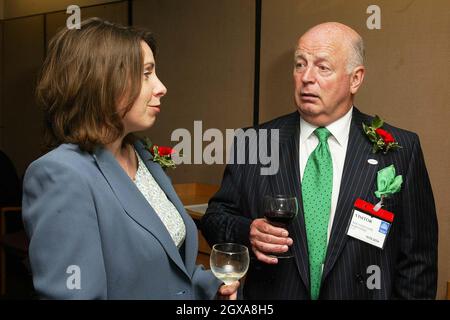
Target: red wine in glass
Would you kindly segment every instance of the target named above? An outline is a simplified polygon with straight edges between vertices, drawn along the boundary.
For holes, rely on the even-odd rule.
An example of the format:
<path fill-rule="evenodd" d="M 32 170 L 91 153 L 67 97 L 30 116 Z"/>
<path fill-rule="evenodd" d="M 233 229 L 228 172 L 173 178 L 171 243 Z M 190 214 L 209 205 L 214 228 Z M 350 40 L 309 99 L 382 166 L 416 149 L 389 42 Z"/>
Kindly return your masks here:
<path fill-rule="evenodd" d="M 272 225 L 281 227 L 286 228 L 291 222 L 296 215 L 296 212 L 287 210 L 279 210 L 277 211 L 271 211 L 265 212 L 265 217 Z"/>
<path fill-rule="evenodd" d="M 284 195 L 278 195 L 274 196 L 264 196 L 264 214 L 265 218 L 269 221 L 269 223 L 277 227 L 287 228 L 287 227 L 296 216 L 298 212 L 298 202 L 296 197 Z M 284 253 L 279 253 L 270 255 L 279 258 L 292 258 L 293 256 L 290 246 L 288 251 Z"/>

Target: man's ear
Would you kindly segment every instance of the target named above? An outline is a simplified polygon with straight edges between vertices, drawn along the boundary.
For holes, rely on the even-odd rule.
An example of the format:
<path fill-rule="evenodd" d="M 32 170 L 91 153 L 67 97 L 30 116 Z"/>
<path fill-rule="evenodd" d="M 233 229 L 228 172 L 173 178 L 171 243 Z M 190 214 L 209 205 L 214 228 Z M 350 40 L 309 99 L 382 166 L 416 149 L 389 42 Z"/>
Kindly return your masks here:
<path fill-rule="evenodd" d="M 362 84 L 364 77 L 365 73 L 365 69 L 364 66 L 358 66 L 353 70 L 351 74 L 350 85 L 350 92 L 355 95 L 359 88 Z"/>

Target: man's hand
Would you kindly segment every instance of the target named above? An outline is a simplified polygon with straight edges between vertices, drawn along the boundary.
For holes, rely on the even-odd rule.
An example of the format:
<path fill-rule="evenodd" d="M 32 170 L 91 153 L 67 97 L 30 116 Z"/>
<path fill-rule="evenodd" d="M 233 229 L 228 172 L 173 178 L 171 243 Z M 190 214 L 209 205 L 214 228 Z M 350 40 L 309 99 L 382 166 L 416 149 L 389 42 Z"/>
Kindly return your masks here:
<path fill-rule="evenodd" d="M 237 300 L 237 289 L 239 288 L 240 282 L 238 281 L 234 281 L 233 283 L 229 285 L 225 285 L 225 284 L 219 287 L 218 294 L 218 299 L 221 300 Z"/>
<path fill-rule="evenodd" d="M 253 221 L 250 227 L 250 242 L 254 253 L 258 260 L 270 264 L 276 264 L 279 259 L 267 255 L 277 253 L 282 253 L 288 251 L 288 246 L 292 245 L 293 241 L 292 239 L 288 237 L 288 231 L 283 228 L 273 226 L 264 218 L 263 218 L 253 220 Z"/>

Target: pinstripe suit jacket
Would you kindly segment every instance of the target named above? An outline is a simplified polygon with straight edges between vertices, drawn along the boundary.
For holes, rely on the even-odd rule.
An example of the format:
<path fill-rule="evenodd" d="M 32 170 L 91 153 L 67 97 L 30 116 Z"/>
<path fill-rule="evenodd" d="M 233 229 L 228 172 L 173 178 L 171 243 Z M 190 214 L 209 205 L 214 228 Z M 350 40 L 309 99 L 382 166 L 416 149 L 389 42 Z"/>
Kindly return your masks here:
<path fill-rule="evenodd" d="M 434 299 L 436 294 L 437 276 L 437 222 L 432 191 L 417 134 L 385 124 L 384 128 L 392 133 L 403 148 L 386 154 L 371 152 L 372 145 L 362 131 L 362 122 L 369 123 L 373 119 L 354 108 L 339 197 L 323 270 L 320 299 Z M 253 219 L 263 217 L 262 199 L 265 194 L 287 194 L 296 196 L 300 203 L 299 213 L 288 229 L 293 240 L 294 259 L 280 259 L 278 265 L 266 265 L 253 258 L 244 286 L 244 297 L 248 299 L 310 299 L 309 267 L 299 168 L 299 114 L 295 112 L 261 125 L 261 129 L 279 129 L 280 167 L 275 175 L 268 176 L 260 175 L 261 164 L 228 164 L 225 170 L 221 188 L 210 201 L 208 209 L 202 221 L 202 231 L 209 243 L 226 242 L 237 242 L 249 245 L 249 227 Z M 383 250 L 345 235 L 355 200 L 359 197 L 372 203 L 379 202 L 375 196 L 377 171 L 392 164 L 396 167 L 397 174 L 403 175 L 404 181 L 401 191 L 387 200 L 384 208 L 396 214 Z M 380 268 L 380 289 L 369 289 L 367 282 L 372 280 L 372 264 Z M 367 163 L 370 158 L 378 160 L 377 166 Z"/>

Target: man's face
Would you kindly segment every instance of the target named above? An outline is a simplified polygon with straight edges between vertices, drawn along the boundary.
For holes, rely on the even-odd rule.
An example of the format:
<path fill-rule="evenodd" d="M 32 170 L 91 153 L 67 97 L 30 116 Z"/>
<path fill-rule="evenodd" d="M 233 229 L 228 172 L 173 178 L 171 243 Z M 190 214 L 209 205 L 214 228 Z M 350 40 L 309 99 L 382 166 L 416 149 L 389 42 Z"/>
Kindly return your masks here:
<path fill-rule="evenodd" d="M 302 117 L 307 121 L 318 126 L 326 126 L 346 114 L 352 105 L 351 80 L 351 76 L 347 71 L 347 58 L 350 51 L 345 47 L 344 43 L 348 43 L 332 36 L 330 33 L 308 33 L 300 38 L 298 44 L 295 54 L 295 64 L 293 73 L 295 84 L 295 102 Z"/>

